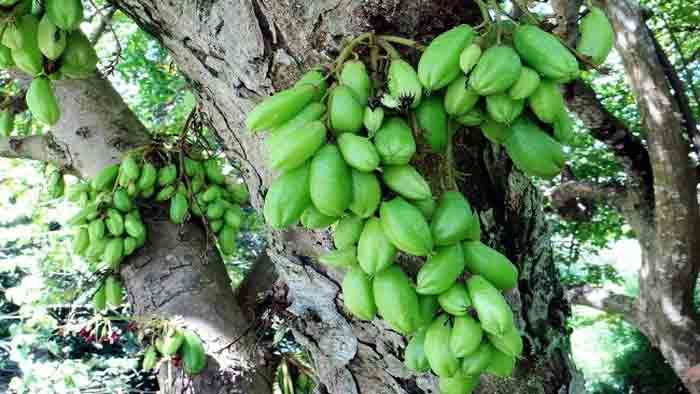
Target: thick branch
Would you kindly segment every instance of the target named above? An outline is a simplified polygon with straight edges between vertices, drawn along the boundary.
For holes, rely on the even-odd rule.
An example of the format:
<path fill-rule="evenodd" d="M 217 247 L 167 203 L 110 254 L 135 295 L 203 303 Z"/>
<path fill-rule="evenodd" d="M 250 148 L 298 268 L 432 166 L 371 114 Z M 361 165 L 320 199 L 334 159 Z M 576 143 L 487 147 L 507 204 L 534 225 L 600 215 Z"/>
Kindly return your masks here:
<path fill-rule="evenodd" d="M 596 203 L 601 202 L 605 202 L 619 209 L 625 196 L 626 190 L 624 186 L 616 184 L 601 184 L 593 182 L 566 181 L 560 184 L 552 190 L 550 197 L 552 205 L 563 219 L 584 221 L 590 219 L 595 211 Z"/>
<path fill-rule="evenodd" d="M 614 293 L 608 290 L 600 288 L 596 288 L 589 285 L 583 285 L 570 289 L 567 293 L 567 297 L 571 304 L 587 306 L 607 313 L 619 315 L 627 322 L 641 329 L 634 298 L 626 295 Z"/>
<path fill-rule="evenodd" d="M 98 11 L 100 14 L 100 18 L 99 23 L 95 30 L 90 37 L 90 41 L 95 45 L 101 38 L 111 23 L 113 17 L 117 10 L 115 7 L 111 7 L 106 13 L 102 13 L 102 11 Z"/>
<path fill-rule="evenodd" d="M 0 137 L 0 157 L 35 160 L 53 163 L 60 167 L 69 167 L 71 163 L 69 156 L 64 148 L 56 143 L 51 134 L 45 135 L 38 135 L 22 138 Z"/>
<path fill-rule="evenodd" d="M 558 23 L 554 31 L 558 35 L 563 38 L 570 45 L 575 46 L 575 43 L 577 35 L 579 10 L 583 0 L 552 0 L 550 3 L 557 17 Z"/>
<path fill-rule="evenodd" d="M 566 97 L 568 108 L 575 113 L 594 138 L 606 144 L 620 161 L 628 174 L 637 179 L 635 183 L 646 188 L 651 188 L 653 179 L 649 154 L 641 139 L 635 136 L 624 123 L 604 107 L 591 86 L 579 79 L 566 86 Z"/>

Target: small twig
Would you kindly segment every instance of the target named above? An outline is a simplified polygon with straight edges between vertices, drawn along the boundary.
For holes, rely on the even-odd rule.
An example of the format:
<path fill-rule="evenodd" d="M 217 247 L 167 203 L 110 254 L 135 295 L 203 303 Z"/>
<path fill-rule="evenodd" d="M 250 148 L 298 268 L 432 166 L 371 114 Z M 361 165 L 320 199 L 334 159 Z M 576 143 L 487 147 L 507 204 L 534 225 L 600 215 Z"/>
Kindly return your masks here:
<path fill-rule="evenodd" d="M 388 42 L 382 39 L 378 39 L 377 42 L 380 47 L 385 50 L 391 59 L 400 59 L 401 55 L 397 49 L 395 48 Z"/>

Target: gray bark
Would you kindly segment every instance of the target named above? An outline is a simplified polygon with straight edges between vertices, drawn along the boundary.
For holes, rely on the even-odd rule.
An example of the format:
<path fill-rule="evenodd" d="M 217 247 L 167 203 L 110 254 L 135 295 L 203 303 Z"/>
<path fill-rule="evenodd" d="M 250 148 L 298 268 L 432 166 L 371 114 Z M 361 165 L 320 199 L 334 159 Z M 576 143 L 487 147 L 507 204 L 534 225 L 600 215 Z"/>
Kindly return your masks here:
<path fill-rule="evenodd" d="M 244 116 L 261 98 L 274 91 L 288 86 L 309 67 L 330 62 L 344 41 L 364 31 L 373 30 L 399 33 L 413 38 L 420 32 L 437 32 L 461 22 L 474 22 L 479 9 L 459 2 L 365 1 L 264 1 L 241 0 L 162 2 L 139 0 L 120 0 L 113 2 L 167 47 L 197 94 L 214 130 L 221 136 L 228 156 L 243 168 L 255 208 L 260 208 L 273 175 L 266 170 L 260 136 L 245 132 L 243 125 Z M 520 362 L 516 378 L 511 380 L 485 379 L 480 393 L 562 393 L 571 389 L 572 371 L 569 360 L 565 320 L 569 310 L 555 271 L 539 193 L 523 175 L 513 170 L 504 152 L 492 148 L 477 131 L 458 135 L 455 142 L 456 169 L 467 174 L 459 183 L 460 188 L 480 211 L 486 241 L 507 254 L 520 268 L 522 279 L 518 289 L 508 294 L 527 344 L 524 359 Z M 406 341 L 387 328 L 379 318 L 369 323 L 354 320 L 343 309 L 338 284 L 343 274 L 316 264 L 313 259 L 331 247 L 329 233 L 293 230 L 282 232 L 270 232 L 268 255 L 280 278 L 276 287 L 283 287 L 295 337 L 311 354 L 322 393 L 435 393 L 435 380 L 428 375 L 416 376 L 400 365 Z M 439 187 L 443 166 L 442 157 L 422 153 L 414 164 Z M 417 262 L 405 261 L 405 268 L 415 270 Z"/>

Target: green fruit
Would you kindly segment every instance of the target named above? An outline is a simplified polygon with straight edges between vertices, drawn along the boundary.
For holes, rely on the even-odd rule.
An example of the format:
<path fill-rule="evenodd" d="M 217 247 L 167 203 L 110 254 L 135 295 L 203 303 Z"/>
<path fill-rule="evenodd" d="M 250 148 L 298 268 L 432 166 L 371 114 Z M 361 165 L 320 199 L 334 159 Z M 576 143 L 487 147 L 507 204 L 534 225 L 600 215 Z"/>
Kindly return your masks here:
<path fill-rule="evenodd" d="M 447 191 L 441 196 L 430 224 L 432 235 L 436 245 L 441 246 L 453 244 L 468 238 L 473 232 L 473 227 L 479 225 L 476 221 L 476 216 L 466 198 L 459 191 Z"/>
<path fill-rule="evenodd" d="M 128 194 L 126 190 L 122 188 L 118 188 L 115 192 L 113 196 L 113 203 L 115 207 L 119 210 L 123 212 L 127 212 L 131 210 L 133 206 L 132 199 Z"/>
<path fill-rule="evenodd" d="M 213 220 L 208 222 L 211 230 L 215 233 L 219 233 L 222 228 L 223 228 L 224 224 L 224 220 Z"/>
<path fill-rule="evenodd" d="M 416 108 L 420 103 L 422 95 L 422 85 L 414 68 L 407 62 L 401 59 L 395 58 L 391 62 L 388 72 L 388 87 L 390 95 L 397 99 L 401 102 L 401 106 L 405 108 Z"/>
<path fill-rule="evenodd" d="M 439 384 L 441 394 L 463 394 L 465 393 L 470 394 L 472 391 L 480 382 L 479 376 L 469 376 L 458 373 L 454 376 L 450 377 L 440 377 Z"/>
<path fill-rule="evenodd" d="M 380 222 L 384 233 L 398 249 L 407 253 L 417 256 L 426 256 L 433 250 L 433 242 L 429 226 L 421 212 L 415 207 L 400 197 L 397 197 L 392 200 L 381 204 L 380 211 Z"/>
<path fill-rule="evenodd" d="M 360 217 L 365 218 L 372 216 L 379 206 L 381 199 L 381 189 L 380 184 L 377 178 L 374 174 L 361 172 L 356 170 L 352 170 L 352 200 L 349 208 L 351 212 Z"/>
<path fill-rule="evenodd" d="M 83 255 L 90 243 L 89 238 L 89 234 L 87 229 L 83 227 L 77 229 L 74 236 L 73 245 L 73 253 L 77 255 Z"/>
<path fill-rule="evenodd" d="M 120 238 L 114 238 L 109 240 L 105 248 L 103 259 L 109 265 L 109 267 L 116 270 L 123 258 L 123 240 Z"/>
<path fill-rule="evenodd" d="M 514 49 L 508 46 L 499 45 L 491 47 L 484 52 L 472 73 L 469 79 L 469 84 L 478 94 L 486 96 L 507 91 L 520 77 L 522 66 L 520 58 Z"/>
<path fill-rule="evenodd" d="M 140 239 L 146 236 L 146 230 L 145 226 L 139 217 L 133 211 L 125 215 L 124 222 L 125 230 L 128 235 L 137 239 Z"/>
<path fill-rule="evenodd" d="M 452 329 L 448 315 L 442 314 L 432 323 L 427 330 L 424 345 L 424 350 L 432 371 L 437 375 L 441 377 L 450 377 L 455 375 L 459 370 L 459 361 L 455 355 L 451 350 L 449 343 Z"/>
<path fill-rule="evenodd" d="M 270 130 L 270 134 L 288 133 L 294 130 L 298 130 L 308 123 L 315 121 L 320 120 L 326 112 L 326 106 L 321 103 L 312 102 L 294 117 L 283 124 L 280 127 Z"/>
<path fill-rule="evenodd" d="M 497 336 L 492 334 L 488 334 L 489 341 L 494 347 L 504 354 L 517 358 L 522 354 L 524 343 L 517 328 L 513 326 L 501 336 Z"/>
<path fill-rule="evenodd" d="M 404 364 L 410 369 L 417 372 L 427 372 L 430 370 L 430 366 L 424 350 L 424 345 L 426 329 L 419 329 L 414 337 L 410 339 L 404 353 Z"/>
<path fill-rule="evenodd" d="M 139 190 L 136 184 L 134 183 L 129 183 L 127 187 L 127 195 L 131 197 L 134 197 L 138 195 L 139 191 Z"/>
<path fill-rule="evenodd" d="M 482 54 L 482 50 L 480 46 L 476 44 L 471 44 L 463 50 L 460 56 L 460 68 L 464 74 L 469 74 L 470 72 L 478 62 Z"/>
<path fill-rule="evenodd" d="M 21 49 L 24 43 L 24 38 L 22 32 L 22 22 L 21 18 L 16 20 L 11 22 L 7 22 L 4 26 L 4 31 L 2 35 L 2 43 L 3 47 L 6 47 L 11 50 Z M 14 62 L 11 63 L 14 65 Z"/>
<path fill-rule="evenodd" d="M 231 183 L 227 183 L 226 189 L 230 194 L 234 202 L 240 204 L 244 204 L 249 202 L 250 198 L 250 194 L 246 184 L 242 182 L 235 182 Z"/>
<path fill-rule="evenodd" d="M 363 218 L 353 215 L 349 215 L 339 220 L 335 227 L 333 236 L 334 244 L 337 249 L 342 249 L 357 244 L 359 240 L 364 227 L 365 221 Z"/>
<path fill-rule="evenodd" d="M 210 185 L 202 194 L 202 202 L 209 203 L 215 201 L 222 198 L 224 193 L 224 189 L 223 189 L 218 185 Z"/>
<path fill-rule="evenodd" d="M 278 127 L 294 117 L 306 107 L 317 94 L 318 88 L 312 84 L 302 84 L 280 92 L 279 92 L 259 103 L 248 115 L 246 122 L 247 128 L 254 132 L 266 129 L 270 129 Z"/>
<path fill-rule="evenodd" d="M 43 71 L 43 55 L 38 45 L 38 26 L 39 22 L 37 18 L 31 15 L 24 15 L 17 21 L 17 28 L 20 35 L 21 33 L 21 46 L 12 49 L 12 58 L 17 67 L 22 71 L 34 77 L 39 76 Z M 5 46 L 13 47 L 4 41 Z"/>
<path fill-rule="evenodd" d="M 207 218 L 213 220 L 222 219 L 226 210 L 226 206 L 223 200 L 216 200 L 207 206 L 206 214 Z"/>
<path fill-rule="evenodd" d="M 6 110 L 0 110 L 0 136 L 8 137 L 12 132 L 14 128 L 15 116 L 13 112 Z"/>
<path fill-rule="evenodd" d="M 418 303 L 417 296 L 406 275 L 398 266 L 394 265 L 376 274 L 373 281 L 373 293 L 378 312 L 387 323 L 395 330 L 405 335 L 413 333 L 416 329 L 416 322 L 418 318 Z"/>
<path fill-rule="evenodd" d="M 55 25 L 64 30 L 69 31 L 74 30 L 78 28 L 83 19 L 83 6 L 81 0 L 45 0 L 45 10 L 46 14 Z"/>
<path fill-rule="evenodd" d="M 458 117 L 465 114 L 474 108 L 480 97 L 478 93 L 471 87 L 467 83 L 467 77 L 463 75 L 454 80 L 448 87 L 444 97 L 444 106 L 446 113 L 454 117 Z"/>
<path fill-rule="evenodd" d="M 485 279 L 477 274 L 467 280 L 467 286 L 472 302 L 482 326 L 482 329 L 488 333 L 500 336 L 505 334 L 513 325 L 513 317 L 512 312 L 505 299 L 498 289 Z"/>
<path fill-rule="evenodd" d="M 491 359 L 485 371 L 486 372 L 504 378 L 511 377 L 516 363 L 516 358 L 503 353 L 494 348 L 492 352 Z"/>
<path fill-rule="evenodd" d="M 194 177 L 200 175 L 204 175 L 204 168 L 202 162 L 185 156 L 184 161 L 184 166 L 185 172 L 188 177 Z"/>
<path fill-rule="evenodd" d="M 427 261 L 418 272 L 416 282 L 417 282 L 416 291 L 420 294 L 431 294 L 435 295 L 443 293 L 451 287 L 464 270 L 464 257 L 460 243 L 449 246 L 438 248 L 436 254 L 429 257 Z"/>
<path fill-rule="evenodd" d="M 123 295 L 123 291 L 121 282 L 114 276 L 109 276 L 105 281 L 105 286 L 106 304 L 116 307 L 122 304 Z"/>
<path fill-rule="evenodd" d="M 428 198 L 429 199 L 417 200 L 411 201 L 412 204 L 421 211 L 426 220 L 430 220 L 435 212 L 436 207 L 436 203 L 434 199 Z"/>
<path fill-rule="evenodd" d="M 189 206 L 187 198 L 185 194 L 181 193 L 176 193 L 172 198 L 170 204 L 170 219 L 172 223 L 178 224 L 182 224 L 187 216 L 189 210 Z"/>
<path fill-rule="evenodd" d="M 343 133 L 337 138 L 338 146 L 343 156 L 348 165 L 360 171 L 366 172 L 370 172 L 374 170 L 379 166 L 380 158 L 378 153 L 373 143 L 368 138 L 349 133 Z"/>
<path fill-rule="evenodd" d="M 491 361 L 492 354 L 494 350 L 490 343 L 487 341 L 483 341 L 477 349 L 477 350 L 463 358 L 462 363 L 462 374 L 470 376 L 477 376 L 487 368 Z"/>
<path fill-rule="evenodd" d="M 438 297 L 434 295 L 418 295 L 419 309 L 419 313 L 417 323 L 417 327 L 422 328 L 427 326 L 432 323 L 438 310 L 440 306 L 439 304 Z"/>
<path fill-rule="evenodd" d="M 514 44 L 517 51 L 524 61 L 527 64 L 545 77 L 558 82 L 563 83 L 570 81 L 578 77 L 579 72 L 578 63 L 574 55 L 562 44 L 558 38 L 534 25 L 521 25 L 515 30 L 514 37 Z"/>
<path fill-rule="evenodd" d="M 291 129 L 273 134 L 265 141 L 268 152 L 268 157 L 271 168 L 276 171 L 285 172 L 297 168 L 313 156 L 316 152 L 326 141 L 326 129 L 322 121 L 314 121 L 306 124 L 297 129 Z"/>
<path fill-rule="evenodd" d="M 177 176 L 177 167 L 173 164 L 169 164 L 160 168 L 158 172 L 158 182 L 159 186 L 163 187 L 167 186 L 171 184 L 176 180 Z"/>
<path fill-rule="evenodd" d="M 320 263 L 331 266 L 341 268 L 349 268 L 357 265 L 357 248 L 354 246 L 349 246 L 344 248 L 329 252 L 318 257 Z"/>
<path fill-rule="evenodd" d="M 142 363 L 142 370 L 146 371 L 150 371 L 155 367 L 158 360 L 158 356 L 156 350 L 154 346 L 149 346 L 145 352 L 144 357 Z"/>
<path fill-rule="evenodd" d="M 140 177 L 138 179 L 137 185 L 140 190 L 145 190 L 150 188 L 154 186 L 158 176 L 158 171 L 154 165 L 149 162 L 146 162 L 141 169 Z"/>
<path fill-rule="evenodd" d="M 369 138 L 375 137 L 374 136 L 381 127 L 384 120 L 385 113 L 383 108 L 379 106 L 373 109 L 369 106 L 367 106 L 364 111 L 363 124 L 368 133 Z"/>
<path fill-rule="evenodd" d="M 305 211 L 311 204 L 311 200 L 309 192 L 309 174 L 310 166 L 308 163 L 296 169 L 282 175 L 273 182 L 267 192 L 264 205 L 263 212 L 267 224 L 276 229 L 285 228 L 296 223 Z"/>
<path fill-rule="evenodd" d="M 216 158 L 210 158 L 203 163 L 205 171 L 206 177 L 211 183 L 216 184 L 223 185 L 225 182 L 225 177 L 223 174 L 223 170 L 221 165 Z"/>
<path fill-rule="evenodd" d="M 73 216 L 67 222 L 69 226 L 74 226 L 82 224 L 85 224 L 86 220 L 94 214 L 97 215 L 97 203 L 88 205 Z"/>
<path fill-rule="evenodd" d="M 521 100 L 530 97 L 538 87 L 541 82 L 541 78 L 537 72 L 529 67 L 523 66 L 519 79 L 515 83 L 508 91 L 509 96 L 514 100 Z"/>
<path fill-rule="evenodd" d="M 350 88 L 343 85 L 334 88 L 330 95 L 328 107 L 328 115 L 330 127 L 338 134 L 347 132 L 350 133 L 356 133 L 362 129 L 364 117 L 364 108 Z"/>
<path fill-rule="evenodd" d="M 367 220 L 364 227 L 358 242 L 357 255 L 357 259 L 360 265 L 365 272 L 370 275 L 374 275 L 392 265 L 397 252 L 395 247 L 384 233 L 379 219 L 373 217 Z"/>
<path fill-rule="evenodd" d="M 231 228 L 239 229 L 243 222 L 243 212 L 238 204 L 233 206 L 227 209 L 224 214 L 224 220 L 227 225 L 233 227 Z"/>
<path fill-rule="evenodd" d="M 221 250 L 224 255 L 230 255 L 234 253 L 236 249 L 236 239 L 238 231 L 237 229 L 227 225 L 224 225 L 218 234 L 218 238 L 219 246 Z"/>
<path fill-rule="evenodd" d="M 166 335 L 163 339 L 162 353 L 167 356 L 171 356 L 177 353 L 184 341 L 184 336 L 181 330 L 175 329 L 171 329 Z"/>
<path fill-rule="evenodd" d="M 108 209 L 108 215 L 105 220 L 105 224 L 109 232 L 112 236 L 119 237 L 124 233 L 124 222 L 123 217 L 119 211 L 115 209 Z"/>
<path fill-rule="evenodd" d="M 483 331 L 479 323 L 469 315 L 455 318 L 454 324 L 450 339 L 450 347 L 453 353 L 459 358 L 461 358 L 473 354 L 480 346 L 483 335 Z"/>
<path fill-rule="evenodd" d="M 311 205 L 306 208 L 301 217 L 301 222 L 304 227 L 308 229 L 322 229 L 327 227 L 335 223 L 338 219 L 337 217 L 329 216 L 325 215 L 318 210 L 315 206 Z"/>
<path fill-rule="evenodd" d="M 103 238 L 104 238 L 105 234 L 106 227 L 104 221 L 100 219 L 95 220 L 91 221 L 88 227 L 88 231 L 89 237 L 90 242 L 94 242 Z"/>
<path fill-rule="evenodd" d="M 440 305 L 444 311 L 454 316 L 465 316 L 472 304 L 465 286 L 461 282 L 456 282 L 447 290 L 438 296 L 438 300 Z"/>
<path fill-rule="evenodd" d="M 51 81 L 46 78 L 40 77 L 33 80 L 26 94 L 26 103 L 33 116 L 45 123 L 49 125 L 54 125 L 60 117 L 60 111 L 56 97 L 55 97 Z"/>
<path fill-rule="evenodd" d="M 131 237 L 127 237 L 124 239 L 124 243 L 123 247 L 124 251 L 124 256 L 128 256 L 132 254 L 138 247 L 138 240 L 135 238 Z"/>
<path fill-rule="evenodd" d="M 94 309 L 98 312 L 104 310 L 106 307 L 106 293 L 105 288 L 106 286 L 102 284 L 98 289 L 93 296 L 92 300 Z"/>
<path fill-rule="evenodd" d="M 317 209 L 326 216 L 340 217 L 349 206 L 352 198 L 352 182 L 350 169 L 344 160 L 337 146 L 329 144 L 320 149 L 312 159 L 309 178 L 309 190 L 312 202 Z"/>
<path fill-rule="evenodd" d="M 372 286 L 372 280 L 359 266 L 353 266 L 348 270 L 342 283 L 342 289 L 345 307 L 355 316 L 362 320 L 372 321 L 377 312 L 377 307 L 375 304 Z"/>
<path fill-rule="evenodd" d="M 427 91 L 436 91 L 447 85 L 456 78 L 460 73 L 460 55 L 465 48 L 470 45 L 474 38 L 475 34 L 473 29 L 467 25 L 459 25 L 439 35 L 433 39 L 422 55 L 418 65 L 418 73 L 419 79 Z"/>
<path fill-rule="evenodd" d="M 62 197 L 65 191 L 65 183 L 63 175 L 60 171 L 51 171 L 48 178 L 47 183 L 47 189 L 49 197 L 54 199 Z"/>
<path fill-rule="evenodd" d="M 120 175 L 123 180 L 128 184 L 138 179 L 141 171 L 140 167 L 136 161 L 131 155 L 124 156 L 124 158 L 120 166 Z"/>
<path fill-rule="evenodd" d="M 439 96 L 435 95 L 425 98 L 421 103 L 416 110 L 416 118 L 419 126 L 424 137 L 428 142 L 433 152 L 443 153 L 447 144 L 448 138 L 447 115 L 442 100 Z"/>
<path fill-rule="evenodd" d="M 517 168 L 529 175 L 535 176 L 547 179 L 551 179 L 560 173 L 566 162 L 566 157 L 561 145 L 531 121 L 521 117 L 512 125 L 512 134 L 508 139 L 505 144 L 507 151 Z"/>
<path fill-rule="evenodd" d="M 38 26 L 38 44 L 39 48 L 44 55 L 51 60 L 55 60 L 59 58 L 67 46 L 66 32 L 61 30 L 53 23 L 51 21 L 48 15 L 44 15 Z"/>
<path fill-rule="evenodd" d="M 397 165 L 395 166 L 388 166 L 384 168 L 383 175 L 383 179 L 386 186 L 400 195 L 408 199 L 415 200 L 424 200 L 432 197 L 430 186 L 420 173 L 416 169 L 409 165 Z"/>
<path fill-rule="evenodd" d="M 567 110 L 563 110 L 556 118 L 554 122 L 554 132 L 553 134 L 555 139 L 562 144 L 571 145 L 575 137 L 573 121 Z"/>
<path fill-rule="evenodd" d="M 579 25 L 579 31 L 580 35 L 577 46 L 577 52 L 590 58 L 593 64 L 598 65 L 604 63 L 612 49 L 614 40 L 614 30 L 604 11 L 597 7 L 591 7 L 589 12 L 581 21 Z"/>
<path fill-rule="evenodd" d="M 484 135 L 493 143 L 497 145 L 503 144 L 509 139 L 512 134 L 512 128 L 502 123 L 498 122 L 489 116 L 486 116 L 485 121 L 481 125 L 481 129 Z"/>
<path fill-rule="evenodd" d="M 565 103 L 560 91 L 560 85 L 550 80 L 542 80 L 540 84 L 533 94 L 528 99 L 529 106 L 538 118 L 540 120 L 545 123 L 554 123 L 555 120 L 561 112 L 565 111 Z"/>
<path fill-rule="evenodd" d="M 502 93 L 487 96 L 486 103 L 487 111 L 492 119 L 500 123 L 503 123 L 509 125 L 523 112 L 525 101 L 523 100 L 513 100 L 508 94 Z"/>
<path fill-rule="evenodd" d="M 183 334 L 184 338 L 181 346 L 180 353 L 182 357 L 182 364 L 185 371 L 188 375 L 196 375 L 202 372 L 206 366 L 207 360 L 206 352 L 200 338 L 193 332 L 185 330 Z"/>
<path fill-rule="evenodd" d="M 339 78 L 339 83 L 349 88 L 353 92 L 357 102 L 363 106 L 367 104 L 371 89 L 371 82 L 365 66 L 361 61 L 356 60 L 345 62 Z"/>
<path fill-rule="evenodd" d="M 325 96 L 327 89 L 327 84 L 326 77 L 321 70 L 315 69 L 305 73 L 303 77 L 298 81 L 296 82 L 295 86 L 309 85 L 315 88 L 315 92 L 312 101 L 319 101 Z"/>
<path fill-rule="evenodd" d="M 96 70 L 99 59 L 93 45 L 85 35 L 79 29 L 71 32 L 68 37 L 67 46 L 61 58 L 62 64 L 58 72 L 69 78 L 77 79 L 86 78 L 94 74 Z"/>
<path fill-rule="evenodd" d="M 397 117 L 393 117 L 386 120 L 374 137 L 374 143 L 383 164 L 388 165 L 401 165 L 408 164 L 416 151 L 416 144 L 411 130 L 407 123 L 401 118 Z"/>
<path fill-rule="evenodd" d="M 155 201 L 160 202 L 166 201 L 172 198 L 172 197 L 176 192 L 176 188 L 172 185 L 168 185 L 160 190 L 156 195 L 154 199 Z"/>
<path fill-rule="evenodd" d="M 463 249 L 466 268 L 473 274 L 480 275 L 489 281 L 497 288 L 501 290 L 511 289 L 517 287 L 518 277 L 518 270 L 509 260 L 509 259 L 497 251 L 485 245 L 478 241 L 472 241 L 463 243 Z"/>
<path fill-rule="evenodd" d="M 66 196 L 69 201 L 74 202 L 78 202 L 82 193 L 90 191 L 90 185 L 85 182 L 79 182 L 70 186 L 67 192 Z"/>
<path fill-rule="evenodd" d="M 106 248 L 108 240 L 105 238 L 92 242 L 91 242 L 88 248 L 85 252 L 85 257 L 87 257 L 88 261 L 93 262 L 99 262 L 102 258 Z"/>

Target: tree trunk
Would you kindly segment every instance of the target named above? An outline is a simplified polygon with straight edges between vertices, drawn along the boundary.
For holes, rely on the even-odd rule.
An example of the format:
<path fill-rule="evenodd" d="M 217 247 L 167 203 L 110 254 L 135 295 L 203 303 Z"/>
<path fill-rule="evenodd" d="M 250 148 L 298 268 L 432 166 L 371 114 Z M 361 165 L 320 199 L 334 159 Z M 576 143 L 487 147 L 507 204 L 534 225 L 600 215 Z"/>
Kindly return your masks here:
<path fill-rule="evenodd" d="M 260 208 L 272 175 L 265 167 L 261 136 L 249 134 L 242 125 L 245 115 L 261 97 L 291 84 L 306 69 L 319 64 L 328 64 L 347 40 L 362 32 L 373 30 L 422 39 L 460 23 L 475 23 L 480 11 L 474 6 L 465 8 L 463 2 L 427 1 L 301 1 L 244 0 L 157 2 L 142 0 L 115 0 L 115 4 L 170 50 L 180 69 L 190 80 L 214 131 L 222 138 L 228 156 L 243 168 L 255 208 Z M 488 143 L 478 131 L 459 133 L 454 142 L 454 163 L 446 163 L 444 158 L 422 150 L 414 164 L 432 181 L 434 190 L 439 194 L 449 166 L 464 174 L 457 184 L 479 211 L 484 231 L 484 241 L 507 254 L 521 270 L 520 287 L 508 294 L 527 345 L 514 380 L 484 379 L 479 393 L 560 393 L 579 390 L 574 387 L 565 322 L 569 312 L 553 263 L 549 236 L 542 211 L 542 197 L 528 179 L 513 169 L 504 152 Z M 379 319 L 369 322 L 356 321 L 343 309 L 339 290 L 340 272 L 315 264 L 315 258 L 332 247 L 328 233 L 293 229 L 285 232 L 270 232 L 268 253 L 280 280 L 277 286 L 286 288 L 287 309 L 295 318 L 291 323 L 295 337 L 310 352 L 317 377 L 322 386 L 318 393 L 434 393 L 438 391 L 433 376 L 412 374 L 400 363 L 406 340 L 391 330 Z M 404 258 L 404 269 L 415 272 L 417 263 Z"/>
<path fill-rule="evenodd" d="M 121 272 L 130 302 L 137 318 L 178 318 L 183 325 L 197 333 L 204 342 L 208 357 L 207 369 L 201 374 L 191 379 L 178 370 L 174 372 L 175 379 L 170 379 L 166 368 L 161 369 L 160 386 L 165 393 L 226 393 L 267 394 L 271 392 L 272 367 L 264 364 L 271 360 L 260 356 L 256 350 L 256 329 L 259 322 L 254 316 L 243 311 L 235 296 L 221 257 L 212 241 L 207 242 L 203 228 L 194 222 L 178 227 L 167 220 L 167 207 L 153 206 L 142 212 L 149 232 L 147 243 L 123 263 Z M 58 162 L 68 170 L 87 178 L 94 176 L 104 166 L 118 162 L 127 151 L 150 142 L 150 135 L 107 80 L 97 76 L 84 80 L 61 81 L 55 86 L 62 113 L 61 119 L 48 136 L 29 139 L 32 148 L 25 156 Z M 256 275 L 259 286 L 271 285 L 272 278 Z"/>

